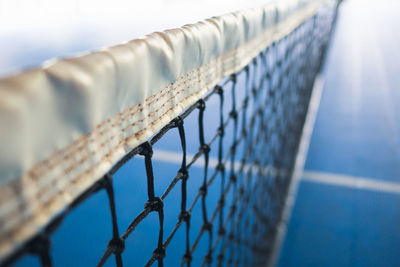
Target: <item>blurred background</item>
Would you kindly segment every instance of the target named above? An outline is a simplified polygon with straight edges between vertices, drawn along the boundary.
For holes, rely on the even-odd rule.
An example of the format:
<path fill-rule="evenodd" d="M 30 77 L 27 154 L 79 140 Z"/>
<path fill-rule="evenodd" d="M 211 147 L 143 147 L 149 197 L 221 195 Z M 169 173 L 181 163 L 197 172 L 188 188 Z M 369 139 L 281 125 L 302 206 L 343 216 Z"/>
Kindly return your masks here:
<path fill-rule="evenodd" d="M 103 47 L 117 44 L 144 36 L 153 32 L 180 27 L 186 24 L 191 24 L 209 17 L 216 16 L 246 8 L 261 6 L 270 0 L 257 0 L 245 1 L 241 0 L 223 1 L 201 0 L 202 1 L 164 0 L 130 1 L 122 0 L 109 1 L 84 0 L 40 0 L 36 1 L 22 0 L 0 0 L 0 77 L 16 72 L 21 69 L 31 68 L 37 66 L 46 60 L 71 56 L 99 49 Z"/>
<path fill-rule="evenodd" d="M 400 2 L 389 0 L 380 1 L 364 0 L 345 0 L 339 10 L 337 24 L 330 46 L 324 70 L 325 83 L 308 153 L 304 171 L 280 261 L 281 266 L 400 266 L 400 261 L 400 178 L 400 83 L 400 55 L 397 51 L 400 44 L 400 36 L 397 32 L 400 26 Z"/>

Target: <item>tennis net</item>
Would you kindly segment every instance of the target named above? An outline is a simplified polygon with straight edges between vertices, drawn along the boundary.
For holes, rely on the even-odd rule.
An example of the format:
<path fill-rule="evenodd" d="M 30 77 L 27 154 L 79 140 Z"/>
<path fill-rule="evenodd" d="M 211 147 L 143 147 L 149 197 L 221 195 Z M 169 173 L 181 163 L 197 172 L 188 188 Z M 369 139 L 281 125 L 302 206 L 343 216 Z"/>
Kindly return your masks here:
<path fill-rule="evenodd" d="M 161 129 L 151 133 L 151 137 L 125 154 L 102 177 L 91 184 L 31 236 L 10 251 L 3 260 L 3 264 L 10 265 L 27 253 L 36 255 L 43 266 L 52 266 L 51 237 L 71 211 L 97 192 L 106 191 L 111 217 L 112 232 L 108 244 L 98 244 L 105 248 L 97 263 L 99 267 L 114 261 L 117 266 L 123 266 L 125 258 L 125 244 L 128 237 L 134 239 L 140 225 L 152 214 L 156 214 L 159 222 L 153 227 L 157 234 L 156 244 L 149 257 L 139 254 L 129 256 L 136 258 L 146 258 L 142 262 L 147 266 L 154 264 L 163 265 L 172 245 L 179 244 L 179 255 L 174 255 L 181 266 L 265 266 L 272 256 L 277 233 L 289 187 L 314 81 L 321 68 L 336 14 L 336 5 L 325 3 L 288 30 L 281 28 L 282 33 L 273 35 L 280 37 L 271 39 L 249 62 L 220 79 L 216 85 L 183 109 L 177 117 L 163 124 Z M 121 232 L 115 200 L 114 177 L 122 167 L 135 159 L 144 159 L 147 186 L 135 190 L 147 190 L 147 198 L 143 200 L 144 207 Z M 177 153 L 157 149 L 157 143 L 172 132 L 177 136 L 172 143 L 179 152 L 179 166 L 176 171 L 176 175 L 169 178 L 162 177 L 164 186 L 160 194 L 156 188 L 161 177 L 156 177 L 153 167 L 156 160 L 173 161 Z M 171 194 L 177 190 L 180 196 L 174 207 L 179 213 L 173 226 L 165 227 L 166 201 Z M 132 194 L 136 188 L 132 180 Z M 177 234 L 183 228 L 184 234 Z"/>

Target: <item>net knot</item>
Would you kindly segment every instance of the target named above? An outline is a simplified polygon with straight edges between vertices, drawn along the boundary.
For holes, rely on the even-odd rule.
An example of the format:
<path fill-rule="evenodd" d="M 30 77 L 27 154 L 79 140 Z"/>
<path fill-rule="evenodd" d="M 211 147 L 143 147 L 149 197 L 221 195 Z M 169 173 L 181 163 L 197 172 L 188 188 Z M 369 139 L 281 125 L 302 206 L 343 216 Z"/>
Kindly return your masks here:
<path fill-rule="evenodd" d="M 191 215 L 189 211 L 182 211 L 179 216 L 179 221 L 183 221 L 188 222 L 190 221 Z"/>
<path fill-rule="evenodd" d="M 241 186 L 239 191 L 239 195 L 242 196 L 244 194 L 244 190 L 243 186 Z"/>
<path fill-rule="evenodd" d="M 202 110 L 204 110 L 206 106 L 205 101 L 203 99 L 199 99 L 201 100 L 198 100 L 197 104 L 199 109 Z"/>
<path fill-rule="evenodd" d="M 43 234 L 39 234 L 34 240 L 32 240 L 30 244 L 28 244 L 27 248 L 30 253 L 35 254 L 41 255 L 45 254 L 50 250 L 51 242 L 47 235 Z"/>
<path fill-rule="evenodd" d="M 251 91 L 253 96 L 256 96 L 257 92 L 257 90 L 254 86 Z"/>
<path fill-rule="evenodd" d="M 166 253 L 165 255 L 165 249 L 162 245 L 161 247 L 156 248 L 153 253 L 153 258 L 157 260 L 161 260 L 165 257 Z"/>
<path fill-rule="evenodd" d="M 163 202 L 160 197 L 155 197 L 151 200 L 148 200 L 145 205 L 145 209 L 150 209 L 150 211 L 156 211 L 158 212 L 162 210 L 163 208 Z"/>
<path fill-rule="evenodd" d="M 184 123 L 184 121 L 182 117 L 181 116 L 177 116 L 172 122 L 173 123 L 173 127 L 179 127 L 183 125 Z"/>
<path fill-rule="evenodd" d="M 151 144 L 148 142 L 146 142 L 141 145 L 140 144 L 141 151 L 140 149 L 139 155 L 146 156 L 150 156 L 151 158 L 153 154 L 153 150 Z"/>
<path fill-rule="evenodd" d="M 253 60 L 253 64 L 256 65 L 257 65 L 258 61 L 257 62 L 257 58 L 254 58 Z"/>
<path fill-rule="evenodd" d="M 218 163 L 217 168 L 216 166 L 217 171 L 224 172 L 225 170 L 225 165 L 222 163 Z"/>
<path fill-rule="evenodd" d="M 199 191 L 201 195 L 206 196 L 207 194 L 207 185 L 204 185 L 200 187 L 199 190 Z"/>
<path fill-rule="evenodd" d="M 111 185 L 112 180 L 112 176 L 111 175 L 107 173 L 107 174 L 103 176 L 103 178 L 96 182 L 97 186 L 98 186 L 96 191 L 102 189 L 106 188 Z"/>
<path fill-rule="evenodd" d="M 115 237 L 109 241 L 108 247 L 109 247 L 112 253 L 116 254 L 120 254 L 124 251 L 125 247 L 125 244 L 123 239 L 119 237 Z"/>
<path fill-rule="evenodd" d="M 204 230 L 205 231 L 207 231 L 211 233 L 212 231 L 212 223 L 208 222 L 204 223 L 202 227 Z"/>
<path fill-rule="evenodd" d="M 230 176 L 230 180 L 234 183 L 238 182 L 237 181 L 237 176 L 236 175 L 232 173 Z"/>
<path fill-rule="evenodd" d="M 236 110 L 232 110 L 229 114 L 231 118 L 232 117 L 233 119 L 237 119 L 238 115 L 237 111 Z"/>
<path fill-rule="evenodd" d="M 230 148 L 230 153 L 235 154 L 237 145 L 239 143 L 236 142 L 234 143 L 233 144 Z"/>
<path fill-rule="evenodd" d="M 210 151 L 210 146 L 207 144 L 203 144 L 201 147 L 202 152 L 205 153 L 209 153 Z"/>
<path fill-rule="evenodd" d="M 217 94 L 222 95 L 223 95 L 223 88 L 221 86 L 217 85 L 217 87 L 216 85 L 214 89 Z"/>
<path fill-rule="evenodd" d="M 224 258 L 224 254 L 223 253 L 219 253 L 217 257 L 219 262 L 223 262 Z"/>
<path fill-rule="evenodd" d="M 236 83 L 237 78 L 236 80 L 237 77 L 236 74 L 232 74 L 230 77 L 230 80 L 234 83 Z"/>
<path fill-rule="evenodd" d="M 244 128 L 242 131 L 242 136 L 245 137 L 247 136 L 247 130 Z"/>
<path fill-rule="evenodd" d="M 234 233 L 232 232 L 230 232 L 228 236 L 228 239 L 231 241 L 235 240 L 234 239 Z"/>
<path fill-rule="evenodd" d="M 219 127 L 217 131 L 218 135 L 221 137 L 225 136 L 224 135 L 224 130 L 223 126 L 221 127 Z"/>
<path fill-rule="evenodd" d="M 275 91 L 271 90 L 269 93 L 270 98 L 271 97 L 274 97 L 275 93 Z"/>
<path fill-rule="evenodd" d="M 236 204 L 235 204 L 231 206 L 231 213 L 234 214 L 235 213 L 237 208 Z"/>
<path fill-rule="evenodd" d="M 242 106 L 243 104 L 243 108 L 247 108 L 249 99 L 247 95 L 243 101 L 243 102 Z"/>
<path fill-rule="evenodd" d="M 190 252 L 186 252 L 183 257 L 183 262 L 191 262 L 192 260 L 192 256 Z"/>
<path fill-rule="evenodd" d="M 206 265 L 207 264 L 211 264 L 213 259 L 212 256 L 212 251 L 209 251 L 206 255 L 204 259 Z"/>
<path fill-rule="evenodd" d="M 222 196 L 218 202 L 219 206 L 222 207 L 224 206 L 225 202 L 225 198 Z"/>
<path fill-rule="evenodd" d="M 178 172 L 181 176 L 180 178 L 183 180 L 187 180 L 189 176 L 188 172 L 186 168 L 185 166 L 185 168 L 181 168 Z"/>

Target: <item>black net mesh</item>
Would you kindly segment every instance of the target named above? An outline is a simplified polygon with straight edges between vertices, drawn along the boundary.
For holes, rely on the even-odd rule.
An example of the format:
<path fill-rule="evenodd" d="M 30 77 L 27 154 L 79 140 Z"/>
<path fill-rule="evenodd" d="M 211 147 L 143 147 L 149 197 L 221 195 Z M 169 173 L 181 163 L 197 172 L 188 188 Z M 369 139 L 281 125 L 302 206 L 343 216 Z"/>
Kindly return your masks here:
<path fill-rule="evenodd" d="M 11 263 L 28 252 L 38 256 L 43 266 L 52 266 L 50 236 L 71 210 L 96 192 L 106 190 L 111 216 L 112 234 L 108 244 L 94 244 L 106 248 L 97 265 L 114 263 L 122 267 L 126 238 L 134 238 L 137 227 L 152 214 L 158 215 L 158 223 L 154 230 L 159 233 L 152 256 L 147 259 L 146 267 L 155 263 L 161 267 L 178 230 L 182 227 L 185 232 L 178 241 L 183 249 L 175 257 L 179 257 L 181 265 L 192 266 L 194 256 L 200 266 L 264 266 L 270 257 L 288 188 L 305 117 L 315 78 L 320 69 L 333 22 L 333 11 L 321 12 L 304 22 L 289 34 L 267 47 L 246 67 L 221 81 L 210 93 L 186 110 L 145 143 L 134 149 L 47 227 L 6 262 Z M 147 190 L 147 200 L 142 211 L 135 215 L 129 225 L 121 234 L 114 195 L 113 176 L 121 166 L 130 161 L 132 157 L 144 158 L 147 183 L 147 189 L 132 186 L 132 190 Z M 154 174 L 152 156 L 158 152 L 154 147 L 169 131 L 177 131 L 176 145 L 181 151 L 181 162 L 175 177 L 171 177 L 162 194 L 156 194 L 155 186 L 158 181 Z M 174 204 L 180 212 L 172 231 L 165 231 L 165 201 L 173 190 L 180 190 L 180 202 Z M 195 120 L 197 145 L 193 154 L 189 155 L 185 120 L 190 116 Z M 217 125 L 216 131 L 211 135 L 207 134 L 210 130 L 205 113 L 211 100 L 218 106 L 212 116 Z M 195 165 L 202 168 L 201 176 L 191 171 Z M 203 253 L 195 254 L 202 239 Z M 199 213 L 196 221 L 192 221 L 194 211 Z M 193 190 L 192 180 L 201 185 Z M 219 189 L 210 193 L 210 189 L 217 184 Z M 200 225 L 195 233 L 192 224 Z M 211 205 L 208 197 L 216 200 Z M 139 253 L 136 257 L 144 257 Z"/>

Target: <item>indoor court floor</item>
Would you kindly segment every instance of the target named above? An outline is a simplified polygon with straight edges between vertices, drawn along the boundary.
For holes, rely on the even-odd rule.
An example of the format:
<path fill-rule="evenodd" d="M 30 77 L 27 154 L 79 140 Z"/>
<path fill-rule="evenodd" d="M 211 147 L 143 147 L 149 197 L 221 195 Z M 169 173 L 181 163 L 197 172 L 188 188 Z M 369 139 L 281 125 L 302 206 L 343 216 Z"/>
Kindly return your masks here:
<path fill-rule="evenodd" d="M 399 72 L 400 68 L 400 36 L 398 32 L 400 25 L 400 2 L 394 1 L 347 0 L 343 2 L 339 12 L 336 30 L 331 41 L 324 72 L 325 84 L 310 144 L 304 171 L 278 266 L 400 266 L 400 108 Z"/>

